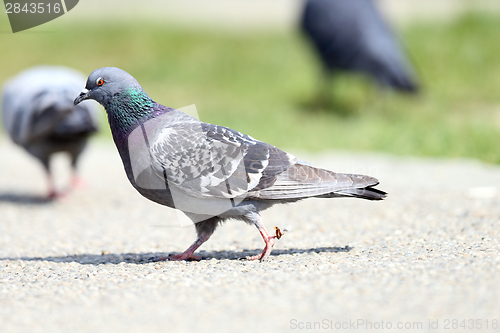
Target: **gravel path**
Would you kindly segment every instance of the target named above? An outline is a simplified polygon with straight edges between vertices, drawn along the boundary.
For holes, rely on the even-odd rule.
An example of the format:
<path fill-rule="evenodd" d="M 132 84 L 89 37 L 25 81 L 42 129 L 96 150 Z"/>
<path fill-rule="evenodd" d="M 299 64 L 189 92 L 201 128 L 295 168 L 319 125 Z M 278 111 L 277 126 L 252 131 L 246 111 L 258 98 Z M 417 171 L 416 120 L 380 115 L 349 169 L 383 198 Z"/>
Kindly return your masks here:
<path fill-rule="evenodd" d="M 500 249 L 499 240 L 500 198 L 500 168 L 471 161 L 449 161 L 347 153 L 315 155 L 296 153 L 300 158 L 337 171 L 366 172 L 381 179 L 381 188 L 391 194 L 384 203 L 347 199 L 314 199 L 286 206 L 276 206 L 263 214 L 268 229 L 277 226 L 291 230 L 277 243 L 268 263 L 239 260 L 245 255 L 258 253 L 264 245 L 256 229 L 240 222 L 228 221 L 202 248 L 200 262 L 150 262 L 151 257 L 182 251 L 195 239 L 194 227 L 179 227 L 176 212 L 143 199 L 128 184 L 114 146 L 105 142 L 94 142 L 83 157 L 81 169 L 89 184 L 59 202 L 48 204 L 36 198 L 46 190 L 42 170 L 31 158 L 4 139 L 0 139 L 0 332 L 286 332 L 315 327 L 324 332 L 343 326 L 346 330 L 398 328 L 429 331 L 429 321 L 446 331 L 463 331 L 462 323 L 477 330 L 479 322 L 488 333 L 500 324 Z M 60 158 L 55 165 L 66 179 L 65 158 Z"/>

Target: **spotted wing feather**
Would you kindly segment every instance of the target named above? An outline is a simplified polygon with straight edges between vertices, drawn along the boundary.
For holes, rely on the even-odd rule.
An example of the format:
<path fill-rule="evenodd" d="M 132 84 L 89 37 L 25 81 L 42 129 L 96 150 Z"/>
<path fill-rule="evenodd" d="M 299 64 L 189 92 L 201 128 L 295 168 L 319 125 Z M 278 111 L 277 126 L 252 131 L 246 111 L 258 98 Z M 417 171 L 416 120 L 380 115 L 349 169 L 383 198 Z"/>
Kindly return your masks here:
<path fill-rule="evenodd" d="M 193 196 L 203 198 L 233 198 L 245 196 L 252 191 L 271 186 L 278 178 L 279 174 L 296 164 L 296 158 L 270 145 L 257 140 L 249 136 L 225 127 L 199 122 L 184 122 L 173 124 L 163 129 L 151 147 L 152 166 L 158 176 L 165 178 L 170 186 L 174 186 Z"/>

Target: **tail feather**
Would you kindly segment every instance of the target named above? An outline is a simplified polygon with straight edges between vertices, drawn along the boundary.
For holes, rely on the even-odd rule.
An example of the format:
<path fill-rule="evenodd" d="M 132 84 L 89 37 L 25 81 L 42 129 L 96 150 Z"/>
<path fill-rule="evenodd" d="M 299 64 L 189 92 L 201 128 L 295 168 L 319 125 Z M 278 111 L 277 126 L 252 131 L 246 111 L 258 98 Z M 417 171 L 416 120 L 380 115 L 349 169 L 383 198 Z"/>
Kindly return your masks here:
<path fill-rule="evenodd" d="M 379 183 L 377 179 L 369 176 L 354 174 L 349 174 L 337 173 L 327 170 L 313 167 L 300 162 L 278 175 L 275 182 L 269 187 L 260 189 L 251 193 L 252 197 L 263 199 L 269 199 L 294 200 L 312 197 L 332 198 L 335 197 L 356 197 L 371 200 L 381 200 L 385 197 L 386 193 L 374 188 Z"/>
<path fill-rule="evenodd" d="M 335 194 L 337 194 L 359 198 L 370 200 L 382 200 L 387 197 L 387 193 L 369 186 L 370 187 L 360 188 L 353 188 L 335 192 Z"/>

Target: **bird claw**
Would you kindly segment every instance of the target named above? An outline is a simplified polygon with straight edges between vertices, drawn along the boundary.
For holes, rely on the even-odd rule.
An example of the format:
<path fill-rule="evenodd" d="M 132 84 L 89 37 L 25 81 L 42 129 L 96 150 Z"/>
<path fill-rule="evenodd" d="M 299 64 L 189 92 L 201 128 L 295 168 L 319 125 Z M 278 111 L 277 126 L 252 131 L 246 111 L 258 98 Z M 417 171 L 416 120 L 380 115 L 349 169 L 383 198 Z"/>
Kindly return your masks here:
<path fill-rule="evenodd" d="M 198 261 L 202 259 L 201 257 L 193 254 L 184 252 L 176 255 L 172 255 L 156 258 L 153 260 L 154 262 L 163 261 L 176 261 L 189 260 L 193 260 Z"/>
<path fill-rule="evenodd" d="M 53 200 L 57 198 L 58 197 L 58 193 L 55 191 L 49 191 L 49 192 L 46 197 L 47 200 Z"/>
<path fill-rule="evenodd" d="M 62 199 L 66 197 L 67 193 L 66 191 L 60 191 L 50 190 L 48 194 L 47 195 L 46 199 L 50 201 L 60 199 Z"/>
<path fill-rule="evenodd" d="M 262 258 L 263 254 L 264 253 L 260 253 L 260 254 L 252 256 L 247 256 L 244 258 L 250 261 L 257 260 L 258 260 Z"/>
<path fill-rule="evenodd" d="M 168 259 L 172 261 L 191 260 L 199 261 L 203 258 L 202 257 L 197 255 L 192 254 L 180 253 L 182 254 L 174 255 L 170 255 L 169 254 Z"/>

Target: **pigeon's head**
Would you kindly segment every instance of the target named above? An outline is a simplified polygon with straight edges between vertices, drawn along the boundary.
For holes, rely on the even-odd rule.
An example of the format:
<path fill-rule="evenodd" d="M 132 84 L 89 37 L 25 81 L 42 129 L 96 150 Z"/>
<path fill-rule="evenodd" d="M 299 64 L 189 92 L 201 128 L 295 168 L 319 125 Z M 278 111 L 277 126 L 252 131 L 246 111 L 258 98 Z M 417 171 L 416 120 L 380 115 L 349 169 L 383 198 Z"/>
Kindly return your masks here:
<path fill-rule="evenodd" d="M 128 73 L 116 67 L 104 67 L 96 70 L 91 73 L 88 78 L 85 87 L 80 94 L 74 101 L 75 106 L 84 100 L 92 99 L 98 102 L 105 107 L 110 103 L 112 99 L 132 89 L 142 91 L 142 89 L 137 81 Z"/>

